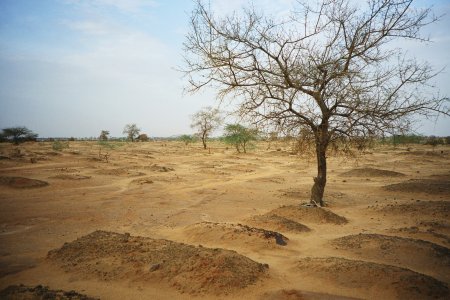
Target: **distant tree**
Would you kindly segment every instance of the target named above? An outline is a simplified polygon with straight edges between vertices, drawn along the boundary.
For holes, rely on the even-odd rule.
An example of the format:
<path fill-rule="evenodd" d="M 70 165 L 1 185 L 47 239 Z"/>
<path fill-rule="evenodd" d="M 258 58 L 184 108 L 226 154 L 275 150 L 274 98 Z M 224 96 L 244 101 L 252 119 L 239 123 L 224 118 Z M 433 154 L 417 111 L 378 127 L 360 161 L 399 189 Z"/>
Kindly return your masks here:
<path fill-rule="evenodd" d="M 195 137 L 191 135 L 183 134 L 185 135 L 181 135 L 179 138 L 180 141 L 184 142 L 186 146 L 190 143 L 196 142 L 195 141 Z"/>
<path fill-rule="evenodd" d="M 139 135 L 136 139 L 136 141 L 147 142 L 149 139 L 147 134 L 143 133 L 144 134 L 139 134 Z"/>
<path fill-rule="evenodd" d="M 123 134 L 125 134 L 127 135 L 127 139 L 132 141 L 133 143 L 138 136 L 139 136 L 140 130 L 137 126 L 137 125 L 133 123 L 134 124 L 128 124 L 124 127 Z"/>
<path fill-rule="evenodd" d="M 258 136 L 258 130 L 254 129 L 247 128 L 239 124 L 228 124 L 225 128 L 225 132 L 224 139 L 225 143 L 230 144 L 235 146 L 237 151 L 241 153 L 241 148 L 245 154 L 247 149 L 248 143 L 252 141 L 257 140 Z"/>
<path fill-rule="evenodd" d="M 1 139 L 7 141 L 12 141 L 14 144 L 18 144 L 22 142 L 29 141 L 35 141 L 38 136 L 39 135 L 32 132 L 32 131 L 25 127 L 11 127 L 9 128 L 4 128 L 2 131 L 1 135 Z"/>
<path fill-rule="evenodd" d="M 439 145 L 440 145 L 444 144 L 444 140 L 441 138 L 434 136 L 430 136 L 426 138 L 425 145 L 430 145 L 434 148 Z"/>
<path fill-rule="evenodd" d="M 109 138 L 110 132 L 107 130 L 102 130 L 100 134 L 99 139 L 101 141 L 107 141 Z"/>
<path fill-rule="evenodd" d="M 192 122 L 191 127 L 197 130 L 197 134 L 201 139 L 205 150 L 207 147 L 206 141 L 210 134 L 220 126 L 222 120 L 220 115 L 220 111 L 218 109 L 214 109 L 208 106 L 202 109 L 196 113 L 192 116 Z"/>

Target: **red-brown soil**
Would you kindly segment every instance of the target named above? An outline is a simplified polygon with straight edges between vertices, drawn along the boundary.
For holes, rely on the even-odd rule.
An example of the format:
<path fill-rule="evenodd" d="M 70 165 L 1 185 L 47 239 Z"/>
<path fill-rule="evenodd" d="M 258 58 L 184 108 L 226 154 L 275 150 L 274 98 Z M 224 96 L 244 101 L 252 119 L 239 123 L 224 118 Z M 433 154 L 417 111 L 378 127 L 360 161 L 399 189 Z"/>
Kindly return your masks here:
<path fill-rule="evenodd" d="M 372 168 L 357 168 L 359 169 L 354 169 L 341 174 L 341 176 L 348 177 L 402 177 L 406 175 L 404 174 L 399 172 L 380 169 Z"/>
<path fill-rule="evenodd" d="M 354 300 L 358 298 L 340 296 L 327 294 L 323 293 L 318 293 L 308 292 L 296 290 L 286 290 L 282 290 L 266 293 L 261 296 L 260 300 Z"/>
<path fill-rule="evenodd" d="M 306 223 L 319 224 L 326 223 L 340 225 L 345 224 L 348 222 L 346 218 L 338 215 L 332 212 L 331 210 L 324 208 L 309 206 L 296 205 L 296 206 L 291 205 L 289 206 L 283 206 L 273 210 L 268 213 L 284 217 L 291 220 L 301 223 Z"/>
<path fill-rule="evenodd" d="M 399 183 L 387 185 L 385 188 L 388 191 L 398 192 L 417 193 L 423 193 L 450 196 L 450 180 L 446 179 L 411 179 L 407 181 Z"/>
<path fill-rule="evenodd" d="M 216 294 L 226 294 L 253 284 L 265 276 L 268 266 L 254 261 L 235 252 L 223 249 L 213 249 L 188 245 L 167 240 L 139 237 L 103 231 L 96 231 L 64 245 L 60 248 L 49 252 L 47 258 L 65 271 L 73 274 L 78 278 L 94 278 L 106 281 L 124 280 L 147 281 L 163 280 L 169 285 L 183 292 L 194 293 L 206 292 Z"/>
<path fill-rule="evenodd" d="M 240 154 L 218 141 L 210 143 L 211 151 L 204 151 L 200 142 L 187 146 L 179 142 L 156 141 L 137 143 L 118 143 L 118 147 L 109 151 L 108 161 L 98 157 L 99 145 L 95 142 L 71 141 L 67 150 L 55 152 L 50 142 L 25 143 L 18 146 L 0 143 L 0 218 L 0 290 L 10 286 L 25 300 L 42 291 L 59 295 L 72 290 L 92 298 L 119 300 L 126 299 L 190 300 L 217 299 L 229 300 L 244 299 L 449 299 L 448 250 L 450 246 L 450 147 L 441 146 L 410 145 L 406 147 L 377 146 L 354 159 L 329 153 L 327 158 L 328 174 L 324 208 L 303 206 L 308 202 L 312 183 L 317 171 L 314 157 L 292 155 L 292 144 L 284 141 L 272 142 L 270 147 L 263 141 L 246 154 Z M 20 185 L 40 188 L 11 188 L 10 182 Z M 401 184 L 391 190 L 384 187 L 393 184 Z M 391 170 L 405 175 L 392 176 Z M 340 176 L 349 170 L 353 176 Z"/>
<path fill-rule="evenodd" d="M 19 300 L 39 300 L 43 299 L 48 300 L 99 300 L 96 298 L 88 297 L 88 296 L 72 291 L 52 290 L 47 287 L 39 285 L 34 287 L 30 287 L 22 285 L 12 285 L 0 291 L 0 299 Z"/>
<path fill-rule="evenodd" d="M 364 261 L 346 259 L 337 257 L 317 258 L 312 258 L 308 257 L 300 260 L 294 268 L 299 270 L 302 275 L 309 274 L 313 277 L 320 278 L 321 285 L 330 282 L 336 283 L 341 286 L 356 289 L 364 289 L 366 292 L 366 297 L 370 299 L 384 299 L 388 298 L 405 299 L 447 299 L 450 295 L 449 290 L 446 284 L 429 276 L 412 271 L 408 269 L 387 265 Z M 364 276 L 364 274 L 370 274 L 370 276 Z"/>
<path fill-rule="evenodd" d="M 351 253 L 361 259 L 388 263 L 392 265 L 403 266 L 408 266 L 408 268 L 418 272 L 430 275 L 446 282 L 450 281 L 450 249 L 428 241 L 376 234 L 358 234 L 356 235 L 350 235 L 335 239 L 330 243 L 337 249 L 343 250 L 344 253 Z"/>
<path fill-rule="evenodd" d="M 293 220 L 274 214 L 267 213 L 269 214 L 255 216 L 247 220 L 245 222 L 254 226 L 262 228 L 276 231 L 287 232 L 293 232 L 295 233 L 308 232 L 312 230 L 309 227 Z"/>
<path fill-rule="evenodd" d="M 209 222 L 203 222 L 201 223 L 195 224 L 188 226 L 185 231 L 185 234 L 191 241 L 201 243 L 210 243 L 215 241 L 220 242 L 226 241 L 228 243 L 232 243 L 240 245 L 268 247 L 272 247 L 276 245 L 281 246 L 287 245 L 289 239 L 285 236 L 277 232 L 240 224 L 215 223 Z"/>
<path fill-rule="evenodd" d="M 34 188 L 44 187 L 48 185 L 48 183 L 44 181 L 40 180 L 27 178 L 23 177 L 13 176 L 0 176 L 0 185 L 4 185 L 10 187 L 19 189 Z"/>

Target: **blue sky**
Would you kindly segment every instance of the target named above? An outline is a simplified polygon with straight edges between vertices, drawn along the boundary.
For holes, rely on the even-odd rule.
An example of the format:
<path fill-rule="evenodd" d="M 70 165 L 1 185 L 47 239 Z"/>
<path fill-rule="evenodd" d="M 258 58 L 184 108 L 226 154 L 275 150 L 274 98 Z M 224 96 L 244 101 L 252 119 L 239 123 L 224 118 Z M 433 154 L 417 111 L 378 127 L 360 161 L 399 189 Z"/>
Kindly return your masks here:
<path fill-rule="evenodd" d="M 97 136 L 103 128 L 110 131 L 113 136 L 121 136 L 123 127 L 128 123 L 137 123 L 140 128 L 151 136 L 168 136 L 193 132 L 190 128 L 190 116 L 204 106 L 217 104 L 212 90 L 194 95 L 183 95 L 183 88 L 186 83 L 175 69 L 182 64 L 182 45 L 193 3 L 187 0 L 0 0 L 0 128 L 19 125 L 28 127 L 43 137 L 57 136 L 74 137 Z M 429 60 L 437 69 L 447 66 L 447 70 L 434 81 L 443 94 L 450 95 L 450 1 L 422 1 L 417 5 L 435 5 L 436 13 L 448 13 L 440 23 L 432 25 L 427 31 L 435 42 L 431 44 L 405 44 L 410 52 L 421 59 Z M 450 135 L 450 119 L 444 117 L 437 122 L 425 122 L 417 131 L 425 134 Z M 268 11 L 281 11 L 289 8 L 294 0 L 253 1 Z M 226 12 L 241 7 L 245 0 L 211 0 L 214 9 Z"/>

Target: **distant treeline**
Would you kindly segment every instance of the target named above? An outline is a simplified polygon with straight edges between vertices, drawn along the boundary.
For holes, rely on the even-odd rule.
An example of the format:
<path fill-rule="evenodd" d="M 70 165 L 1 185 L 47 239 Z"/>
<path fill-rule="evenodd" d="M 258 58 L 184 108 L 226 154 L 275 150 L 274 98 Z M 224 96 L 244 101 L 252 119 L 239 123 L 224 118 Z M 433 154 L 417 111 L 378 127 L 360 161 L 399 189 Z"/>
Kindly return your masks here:
<path fill-rule="evenodd" d="M 450 136 L 443 137 L 435 136 L 427 136 L 411 134 L 405 135 L 396 135 L 384 137 L 373 137 L 369 138 L 382 144 L 390 144 L 394 145 L 411 144 L 438 145 L 450 145 Z M 70 137 L 57 137 L 53 138 L 49 137 L 47 138 L 36 138 L 36 141 L 46 142 L 61 141 L 97 141 L 100 139 L 97 137 L 84 137 L 80 138 Z M 186 135 L 182 136 L 162 137 L 150 137 L 149 140 L 152 141 L 180 141 L 185 139 Z M 108 141 L 127 141 L 127 137 L 109 137 Z M 289 137 L 283 137 L 275 138 L 275 140 L 283 141 L 284 140 L 292 140 L 297 138 L 291 136 Z M 209 139 L 212 140 L 222 141 L 224 137 L 215 137 Z M 265 140 L 264 136 L 260 136 L 260 140 Z"/>
<path fill-rule="evenodd" d="M 376 136 L 359 138 L 358 140 L 364 140 L 374 142 L 379 144 L 394 145 L 419 144 L 436 146 L 437 145 L 450 145 L 450 136 L 443 137 L 435 136 L 426 136 L 414 134 L 406 134 L 404 135 L 395 135 L 382 137 Z M 19 143 L 29 141 L 46 142 L 65 141 L 99 141 L 100 137 L 84 137 L 80 138 L 70 137 L 49 137 L 45 138 L 41 137 L 24 127 L 11 128 L 3 129 L 0 135 L 0 142 L 10 142 Z M 188 135 L 180 135 L 168 137 L 149 137 L 147 141 L 178 141 L 185 142 L 186 144 L 198 141 L 198 137 L 195 135 Z M 277 137 L 273 134 L 266 135 L 261 133 L 257 133 L 256 140 L 277 141 L 292 141 L 306 139 L 308 137 L 298 136 L 291 136 Z M 108 141 L 124 142 L 128 141 L 127 137 L 107 137 Z M 215 141 L 225 141 L 226 136 L 220 137 L 212 137 L 208 140 Z M 136 141 L 141 141 L 143 140 L 136 139 Z"/>
<path fill-rule="evenodd" d="M 445 137 L 431 136 L 426 136 L 410 134 L 411 135 L 395 135 L 387 137 L 380 138 L 380 142 L 387 144 L 399 145 L 408 144 L 412 144 L 437 145 L 450 145 L 450 136 Z"/>

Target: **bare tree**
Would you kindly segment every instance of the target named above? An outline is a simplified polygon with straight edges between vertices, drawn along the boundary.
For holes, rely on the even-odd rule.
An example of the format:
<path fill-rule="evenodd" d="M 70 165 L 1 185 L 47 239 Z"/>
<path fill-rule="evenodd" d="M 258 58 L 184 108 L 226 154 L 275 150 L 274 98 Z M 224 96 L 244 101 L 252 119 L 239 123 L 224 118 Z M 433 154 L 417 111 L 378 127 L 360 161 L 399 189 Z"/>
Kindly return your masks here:
<path fill-rule="evenodd" d="M 107 141 L 109 138 L 109 134 L 111 133 L 107 130 L 101 130 L 101 132 L 99 136 L 99 140 L 102 141 Z"/>
<path fill-rule="evenodd" d="M 124 127 L 123 134 L 125 134 L 127 135 L 127 139 L 132 141 L 133 143 L 138 136 L 139 136 L 140 130 L 137 126 L 137 125 L 133 123 L 134 124 L 128 124 Z"/>
<path fill-rule="evenodd" d="M 207 147 L 206 141 L 210 134 L 220 126 L 221 122 L 220 110 L 210 107 L 206 107 L 195 113 L 192 117 L 192 122 L 191 127 L 196 129 L 198 135 L 201 139 L 205 150 Z"/>
<path fill-rule="evenodd" d="M 430 9 L 415 9 L 412 4 L 413 0 L 368 0 L 364 5 L 358 1 L 340 0 L 321 0 L 314 7 L 298 1 L 295 9 L 287 19 L 279 20 L 264 15 L 251 8 L 219 18 L 199 0 L 192 14 L 190 28 L 185 41 L 185 71 L 189 79 L 191 93 L 207 86 L 216 88 L 220 99 L 229 96 L 239 101 L 238 112 L 256 123 L 265 122 L 277 127 L 295 129 L 308 128 L 314 135 L 318 172 L 311 191 L 311 203 L 322 206 L 327 174 L 326 154 L 328 146 L 333 139 L 344 136 L 364 136 L 408 127 L 413 116 L 422 115 L 427 117 L 441 113 L 448 115 L 448 98 L 440 97 L 428 83 L 438 73 L 427 63 L 408 58 L 402 49 L 395 49 L 391 42 L 405 40 L 428 41 L 419 32 L 421 28 L 437 20 Z"/>

